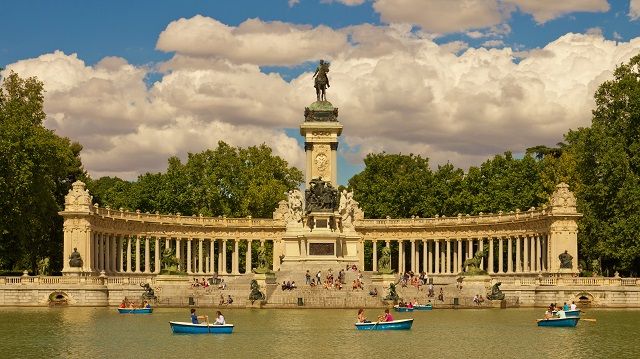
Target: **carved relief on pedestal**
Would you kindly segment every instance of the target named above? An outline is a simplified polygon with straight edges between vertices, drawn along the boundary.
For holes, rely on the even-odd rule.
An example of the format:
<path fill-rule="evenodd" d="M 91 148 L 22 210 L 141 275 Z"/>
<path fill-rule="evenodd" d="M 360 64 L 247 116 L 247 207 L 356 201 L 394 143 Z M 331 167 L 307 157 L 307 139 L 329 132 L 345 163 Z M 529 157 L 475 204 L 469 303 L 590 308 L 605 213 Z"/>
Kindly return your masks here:
<path fill-rule="evenodd" d="M 316 144 L 314 147 L 314 156 L 313 165 L 315 169 L 315 174 L 314 178 L 320 177 L 325 180 L 330 180 L 330 146 L 327 144 Z"/>
<path fill-rule="evenodd" d="M 561 183 L 556 186 L 556 189 L 552 195 L 550 201 L 552 212 L 557 213 L 577 213 L 576 206 L 576 198 L 574 194 L 569 190 L 569 186 L 565 183 Z"/>
<path fill-rule="evenodd" d="M 80 181 L 77 181 L 72 184 L 72 188 L 65 197 L 65 211 L 70 212 L 89 212 L 92 200 L 92 197 L 86 187 L 84 183 Z"/>

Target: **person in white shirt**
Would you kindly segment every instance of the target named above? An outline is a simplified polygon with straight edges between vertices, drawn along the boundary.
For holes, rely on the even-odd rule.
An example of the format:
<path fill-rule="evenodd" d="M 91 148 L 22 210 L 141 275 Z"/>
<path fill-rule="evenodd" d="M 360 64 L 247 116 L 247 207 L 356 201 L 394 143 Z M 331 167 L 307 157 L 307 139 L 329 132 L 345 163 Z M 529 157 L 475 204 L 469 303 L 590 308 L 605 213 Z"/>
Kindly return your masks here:
<path fill-rule="evenodd" d="M 570 306 L 570 310 L 576 310 L 577 308 L 576 304 L 574 303 L 576 302 L 572 302 Z"/>
<path fill-rule="evenodd" d="M 217 311 L 216 314 L 216 319 L 214 323 L 212 324 L 217 325 L 225 325 L 225 319 L 221 312 L 219 311 Z"/>

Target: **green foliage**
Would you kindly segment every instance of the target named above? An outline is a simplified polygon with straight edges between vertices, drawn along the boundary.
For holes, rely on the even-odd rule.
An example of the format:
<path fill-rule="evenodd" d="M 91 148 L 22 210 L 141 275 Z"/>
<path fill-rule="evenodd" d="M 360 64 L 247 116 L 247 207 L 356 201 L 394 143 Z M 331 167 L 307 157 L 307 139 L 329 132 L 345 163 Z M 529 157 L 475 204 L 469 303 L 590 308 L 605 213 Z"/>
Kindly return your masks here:
<path fill-rule="evenodd" d="M 285 194 L 289 189 L 299 187 L 303 177 L 301 170 L 290 168 L 285 160 L 273 155 L 271 149 L 265 145 L 242 148 L 236 148 L 220 141 L 216 149 L 188 155 L 188 159 L 184 164 L 176 157 L 169 158 L 167 171 L 163 173 L 149 173 L 139 176 L 137 181 L 129 182 L 116 178 L 103 177 L 88 184 L 89 191 L 101 201 L 101 205 L 116 208 L 139 209 L 144 212 L 178 213 L 189 216 L 194 215 L 241 217 L 249 216 L 267 218 L 271 216 L 279 201 L 285 199 Z"/>
<path fill-rule="evenodd" d="M 596 108 L 593 112 L 592 127 L 569 132 L 566 137 L 571 153 L 575 160 L 575 169 L 578 180 L 577 197 L 580 211 L 585 215 L 580 222 L 579 235 L 581 254 L 588 264 L 600 259 L 603 269 L 611 274 L 616 270 L 625 273 L 633 273 L 637 275 L 640 270 L 640 78 L 640 55 L 636 55 L 627 63 L 616 68 L 613 79 L 605 82 L 600 86 L 595 95 Z"/>
<path fill-rule="evenodd" d="M 366 157 L 364 171 L 354 176 L 349 182 L 350 186 L 368 218 L 383 218 L 387 216 L 394 218 L 406 218 L 416 215 L 422 217 L 432 217 L 436 215 L 454 216 L 460 214 L 476 214 L 521 209 L 525 210 L 533 206 L 539 206 L 546 202 L 555 185 L 548 188 L 544 187 L 541 181 L 540 163 L 528 154 L 523 159 L 515 159 L 509 151 L 486 161 L 479 167 L 471 167 L 466 175 L 463 170 L 448 164 L 442 165 L 433 173 L 428 165 L 428 159 L 413 155 L 391 154 L 371 154 Z"/>
<path fill-rule="evenodd" d="M 74 180 L 85 177 L 79 156 L 82 146 L 57 135 L 52 131 L 43 127 L 42 123 L 45 118 L 43 107 L 43 84 L 35 78 L 22 79 L 16 74 L 12 72 L 3 78 L 0 87 L 0 165 L 0 264 L 7 269 L 29 269 L 35 273 L 39 259 L 52 257 L 51 266 L 53 270 L 61 270 L 62 236 L 62 219 L 57 213 L 63 206 L 65 196 Z"/>

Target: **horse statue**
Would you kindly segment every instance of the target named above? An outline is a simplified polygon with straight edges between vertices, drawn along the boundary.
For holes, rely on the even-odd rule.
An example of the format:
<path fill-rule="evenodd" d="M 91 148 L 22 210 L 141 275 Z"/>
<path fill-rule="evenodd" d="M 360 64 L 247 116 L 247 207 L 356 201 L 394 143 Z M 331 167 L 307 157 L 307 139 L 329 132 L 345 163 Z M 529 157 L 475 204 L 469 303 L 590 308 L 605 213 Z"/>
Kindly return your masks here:
<path fill-rule="evenodd" d="M 314 82 L 314 86 L 316 90 L 317 97 L 317 101 L 326 101 L 326 88 L 330 87 L 328 78 L 327 74 L 329 71 L 329 63 L 323 61 L 325 60 L 320 60 L 318 65 L 313 76 L 315 78 Z"/>

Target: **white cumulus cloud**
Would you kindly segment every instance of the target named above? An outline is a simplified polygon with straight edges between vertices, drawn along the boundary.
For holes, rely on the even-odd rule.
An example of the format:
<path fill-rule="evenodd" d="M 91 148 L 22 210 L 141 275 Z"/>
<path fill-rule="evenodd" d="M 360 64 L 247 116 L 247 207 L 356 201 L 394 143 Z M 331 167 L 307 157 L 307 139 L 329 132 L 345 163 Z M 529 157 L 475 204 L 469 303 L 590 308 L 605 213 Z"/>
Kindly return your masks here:
<path fill-rule="evenodd" d="M 640 0 L 630 0 L 629 15 L 629 17 L 633 20 L 638 20 L 640 17 Z"/>

